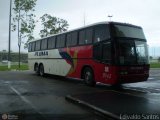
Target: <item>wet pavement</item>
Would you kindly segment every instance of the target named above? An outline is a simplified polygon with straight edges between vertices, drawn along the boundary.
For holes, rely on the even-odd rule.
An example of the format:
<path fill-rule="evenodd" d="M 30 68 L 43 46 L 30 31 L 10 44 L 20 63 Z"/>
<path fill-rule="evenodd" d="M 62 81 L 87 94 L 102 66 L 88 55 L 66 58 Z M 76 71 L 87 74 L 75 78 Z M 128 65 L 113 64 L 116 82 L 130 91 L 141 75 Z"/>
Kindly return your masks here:
<path fill-rule="evenodd" d="M 80 94 L 70 95 L 67 96 L 66 99 L 72 102 L 86 106 L 95 110 L 107 116 L 111 116 L 115 119 L 148 119 L 159 120 L 160 118 L 160 69 L 151 69 L 150 74 L 150 78 L 145 82 L 136 83 L 128 84 L 124 84 L 121 86 L 116 87 L 118 88 L 113 88 L 109 86 L 105 85 L 99 85 L 104 87 L 109 88 L 103 91 L 96 92 L 84 94 Z"/>
<path fill-rule="evenodd" d="M 0 120 L 1 120 L 1 115 L 2 115 L 6 114 L 11 116 L 16 115 L 21 119 L 22 117 L 22 120 L 51 120 L 55 119 L 62 120 L 70 120 L 74 119 L 81 120 L 91 120 L 95 119 L 100 120 L 104 120 L 105 118 L 94 111 L 73 104 L 65 100 L 65 96 L 71 94 L 78 94 L 83 93 L 87 91 L 89 92 L 94 91 L 98 91 L 98 89 L 96 88 L 91 88 L 86 86 L 81 82 L 76 81 L 71 79 L 67 79 L 59 77 L 53 76 L 48 76 L 44 78 L 36 75 L 32 72 L 28 71 L 18 72 L 20 71 L 11 71 L 9 72 L 0 72 Z"/>
<path fill-rule="evenodd" d="M 78 81 L 73 79 L 68 79 L 60 77 L 54 76 L 49 75 L 43 78 L 43 77 L 36 76 L 33 72 L 27 71 L 20 71 L 0 72 L 0 114 L 18 115 L 19 118 L 28 119 L 54 119 L 67 119 L 71 120 L 73 119 L 90 120 L 113 119 L 121 119 L 126 118 L 127 115 L 136 114 L 136 117 L 141 117 L 140 114 L 149 115 L 154 114 L 157 119 L 157 113 L 160 119 L 160 69 L 151 69 L 150 73 L 150 77 L 148 81 L 139 83 L 125 84 L 121 86 L 117 87 L 113 87 L 108 85 L 99 84 L 94 88 L 84 85 L 82 81 Z M 145 117 L 149 116 L 144 116 Z"/>

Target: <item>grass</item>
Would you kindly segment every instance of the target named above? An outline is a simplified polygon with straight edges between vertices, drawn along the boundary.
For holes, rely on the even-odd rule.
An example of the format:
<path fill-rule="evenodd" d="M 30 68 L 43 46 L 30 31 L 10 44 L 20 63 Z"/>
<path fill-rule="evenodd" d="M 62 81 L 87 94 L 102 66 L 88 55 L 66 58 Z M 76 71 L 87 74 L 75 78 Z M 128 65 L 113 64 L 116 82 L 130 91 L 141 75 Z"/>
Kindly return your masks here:
<path fill-rule="evenodd" d="M 152 62 L 154 63 L 150 63 L 150 68 L 160 68 L 160 62 Z"/>
<path fill-rule="evenodd" d="M 19 69 L 18 65 L 11 65 L 11 68 L 9 70 L 7 65 L 4 66 L 0 66 L 0 71 L 4 71 L 15 70 L 28 70 L 28 68 L 29 70 L 28 65 L 21 65 Z"/>

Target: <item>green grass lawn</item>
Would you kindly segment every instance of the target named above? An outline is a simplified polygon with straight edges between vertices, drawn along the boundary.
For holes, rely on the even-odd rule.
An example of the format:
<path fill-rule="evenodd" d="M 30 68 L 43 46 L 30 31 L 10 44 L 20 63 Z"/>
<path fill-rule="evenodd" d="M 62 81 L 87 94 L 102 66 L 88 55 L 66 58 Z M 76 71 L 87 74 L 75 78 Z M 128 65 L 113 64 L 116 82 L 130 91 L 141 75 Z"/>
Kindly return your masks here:
<path fill-rule="evenodd" d="M 155 63 L 150 63 L 150 68 L 160 68 L 160 62 L 153 62 Z"/>
<path fill-rule="evenodd" d="M 19 69 L 18 65 L 11 65 L 11 70 L 10 68 L 9 70 L 7 65 L 3 66 L 0 66 L 0 71 L 4 71 L 13 70 L 28 70 L 28 68 L 29 70 L 28 65 L 21 65 Z"/>

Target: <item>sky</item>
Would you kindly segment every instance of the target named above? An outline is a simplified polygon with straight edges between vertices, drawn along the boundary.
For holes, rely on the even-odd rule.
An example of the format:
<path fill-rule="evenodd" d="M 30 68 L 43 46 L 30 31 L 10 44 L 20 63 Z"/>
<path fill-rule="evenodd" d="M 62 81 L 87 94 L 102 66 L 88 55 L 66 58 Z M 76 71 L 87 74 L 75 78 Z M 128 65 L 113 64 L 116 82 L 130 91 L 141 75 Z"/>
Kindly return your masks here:
<path fill-rule="evenodd" d="M 69 30 L 72 29 L 84 26 L 84 17 L 85 19 L 85 25 L 88 25 L 93 23 L 105 21 L 109 21 L 108 15 L 112 15 L 111 21 L 134 24 L 142 27 L 144 31 L 146 37 L 150 48 L 156 47 L 158 51 L 160 47 L 160 9 L 159 4 L 160 6 L 160 0 L 37 0 L 37 4 L 35 8 L 35 10 L 36 20 L 40 20 L 39 19 L 42 15 L 46 13 L 57 17 L 62 18 L 68 21 L 69 25 Z M 8 32 L 9 12 L 9 1 L 11 0 L 0 0 L 0 51 L 4 49 L 8 49 Z M 11 34 L 11 50 L 14 51 L 18 51 L 17 42 L 17 32 L 15 32 Z M 40 31 L 42 27 L 40 21 L 36 24 L 36 30 L 35 28 L 34 34 L 35 38 L 39 38 L 39 31 Z M 25 52 L 27 51 L 23 49 L 23 44 L 21 51 Z"/>

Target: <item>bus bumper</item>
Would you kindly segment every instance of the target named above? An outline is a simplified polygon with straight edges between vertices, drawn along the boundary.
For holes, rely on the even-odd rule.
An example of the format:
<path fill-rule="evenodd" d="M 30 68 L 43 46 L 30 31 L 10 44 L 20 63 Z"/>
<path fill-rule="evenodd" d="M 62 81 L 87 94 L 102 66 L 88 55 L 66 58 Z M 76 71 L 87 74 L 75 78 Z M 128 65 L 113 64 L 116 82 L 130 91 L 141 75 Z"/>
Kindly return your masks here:
<path fill-rule="evenodd" d="M 121 83 L 131 83 L 138 82 L 147 81 L 147 80 L 149 76 L 149 74 L 135 74 L 133 75 L 120 75 L 119 78 L 118 82 Z"/>

